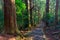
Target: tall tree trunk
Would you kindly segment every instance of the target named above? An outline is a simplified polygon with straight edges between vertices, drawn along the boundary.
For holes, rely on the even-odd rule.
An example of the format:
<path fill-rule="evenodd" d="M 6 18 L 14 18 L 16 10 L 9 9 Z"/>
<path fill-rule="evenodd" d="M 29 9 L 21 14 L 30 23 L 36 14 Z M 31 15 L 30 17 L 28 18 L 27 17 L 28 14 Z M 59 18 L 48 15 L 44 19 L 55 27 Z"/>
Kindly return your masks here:
<path fill-rule="evenodd" d="M 19 34 L 21 37 L 21 34 L 19 30 L 18 29 L 16 22 L 16 13 L 15 4 L 15 0 L 4 0 L 4 25 L 5 33 L 8 34 Z"/>
<path fill-rule="evenodd" d="M 46 23 L 46 24 L 43 30 L 45 31 L 43 32 L 47 35 L 45 36 L 48 36 L 46 32 L 47 30 L 45 29 L 49 28 L 48 25 L 47 19 L 46 21 L 47 17 L 48 12 L 49 14 L 49 1 L 51 0 L 46 0 L 46 10 L 45 8 L 46 12 L 45 15 L 44 15 L 46 19 L 45 20 L 44 22 Z"/>
<path fill-rule="evenodd" d="M 14 26 L 13 17 L 13 11 L 14 13 L 13 9 L 14 11 L 13 6 L 14 6 L 12 2 L 12 0 L 4 0 L 4 19 L 5 31 L 6 33 L 14 33 Z M 12 31 L 13 31 L 13 32 L 12 32 Z"/>
<path fill-rule="evenodd" d="M 32 13 L 33 4 L 32 6 L 32 0 L 30 0 L 30 22 L 31 26 L 33 26 L 33 22 Z"/>
<path fill-rule="evenodd" d="M 29 19 L 30 21 L 29 16 L 30 11 L 29 8 L 30 10 L 29 0 L 25 0 L 26 7 L 27 17 L 28 15 L 27 22 L 28 22 L 27 25 L 29 28 Z"/>
<path fill-rule="evenodd" d="M 58 10 L 59 4 L 59 0 L 56 0 L 56 4 L 55 11 L 55 25 L 58 24 Z"/>
<path fill-rule="evenodd" d="M 51 0 L 46 0 L 46 17 L 47 19 L 47 15 L 49 12 L 49 1 Z M 46 19 L 46 26 L 48 26 L 48 23 Z"/>

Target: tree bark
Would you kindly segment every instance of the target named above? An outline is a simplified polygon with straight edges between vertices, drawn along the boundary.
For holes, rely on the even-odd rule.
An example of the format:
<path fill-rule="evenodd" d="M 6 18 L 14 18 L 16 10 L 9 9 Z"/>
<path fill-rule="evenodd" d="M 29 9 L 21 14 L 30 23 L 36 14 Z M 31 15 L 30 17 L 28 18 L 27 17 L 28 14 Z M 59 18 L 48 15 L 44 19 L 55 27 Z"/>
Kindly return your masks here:
<path fill-rule="evenodd" d="M 49 1 L 51 0 L 46 0 L 46 13 L 49 13 Z"/>
<path fill-rule="evenodd" d="M 26 19 L 28 23 L 27 24 L 28 28 L 29 26 L 29 17 L 30 9 L 29 11 L 30 5 L 29 4 L 29 0 L 25 0 L 26 8 L 26 10 L 28 18 Z"/>
<path fill-rule="evenodd" d="M 47 15 L 49 12 L 49 1 L 51 0 L 46 0 L 46 17 L 47 19 Z M 46 19 L 46 26 L 48 26 L 48 23 Z"/>
<path fill-rule="evenodd" d="M 33 22 L 32 13 L 33 5 L 32 4 L 32 0 L 30 0 L 30 22 L 31 26 L 33 26 Z"/>
<path fill-rule="evenodd" d="M 59 0 L 56 0 L 56 4 L 55 11 L 55 25 L 58 24 L 58 10 L 59 4 Z"/>
<path fill-rule="evenodd" d="M 15 4 L 15 0 L 4 0 L 4 25 L 5 33 L 8 34 L 17 34 L 21 36 L 22 36 L 19 30 L 18 29 L 16 21 L 16 13 Z"/>
<path fill-rule="evenodd" d="M 15 12 L 13 11 L 14 9 L 13 9 L 13 5 L 12 5 L 13 4 L 11 0 L 4 0 L 4 26 L 5 26 L 5 33 L 14 33 L 14 30 L 13 29 L 14 29 L 14 22 L 13 22 L 13 12 Z M 13 31 L 13 32 L 12 31 Z"/>
<path fill-rule="evenodd" d="M 47 36 L 47 35 L 46 31 L 48 30 L 45 30 L 49 28 L 47 20 L 45 20 L 47 19 L 47 15 L 49 12 L 49 1 L 51 0 L 46 0 L 46 10 L 45 8 L 46 12 L 44 16 L 46 18 L 44 21 L 45 23 L 45 27 L 43 29 L 46 36 Z"/>

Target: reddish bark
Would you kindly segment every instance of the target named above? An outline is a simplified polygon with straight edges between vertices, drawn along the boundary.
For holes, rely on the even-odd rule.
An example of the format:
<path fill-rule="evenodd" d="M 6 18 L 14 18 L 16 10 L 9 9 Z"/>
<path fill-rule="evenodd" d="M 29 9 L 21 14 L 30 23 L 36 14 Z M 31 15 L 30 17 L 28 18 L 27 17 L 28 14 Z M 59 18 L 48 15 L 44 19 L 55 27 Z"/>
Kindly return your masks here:
<path fill-rule="evenodd" d="M 13 0 L 4 0 L 4 24 L 5 28 L 4 26 L 5 32 L 6 33 L 14 33 L 16 31 L 13 29 L 17 29 L 15 28 L 16 26 L 16 16 L 15 5 L 15 1 Z"/>

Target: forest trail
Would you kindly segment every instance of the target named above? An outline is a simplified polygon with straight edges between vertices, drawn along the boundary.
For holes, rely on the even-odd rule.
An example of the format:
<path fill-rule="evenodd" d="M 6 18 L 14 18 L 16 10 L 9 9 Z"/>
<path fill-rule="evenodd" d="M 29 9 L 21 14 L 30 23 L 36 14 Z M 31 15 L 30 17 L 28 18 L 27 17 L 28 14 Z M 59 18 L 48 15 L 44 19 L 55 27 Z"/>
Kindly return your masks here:
<path fill-rule="evenodd" d="M 45 40 L 45 36 L 43 30 L 44 25 L 45 26 L 44 22 L 41 21 L 36 27 L 34 30 L 33 29 L 31 35 L 33 36 L 33 40 Z"/>
<path fill-rule="evenodd" d="M 43 28 L 45 25 L 41 20 L 40 24 L 38 24 L 36 28 L 33 30 L 32 31 L 30 35 L 33 36 L 33 40 L 45 40 L 44 31 L 43 33 Z"/>
<path fill-rule="evenodd" d="M 28 34 L 30 38 L 29 40 L 31 39 L 31 40 L 59 40 L 60 39 L 60 35 L 59 34 L 60 34 L 60 31 L 59 30 L 54 30 L 54 29 L 53 30 L 52 29 L 48 28 L 48 30 L 46 31 L 47 35 L 45 36 L 44 32 L 43 32 L 43 29 L 45 27 L 45 23 L 42 21 L 36 26 L 36 28 L 32 30 L 31 30 L 31 32 L 29 32 L 29 34 Z M 52 30 L 52 31 L 51 31 Z M 47 37 L 46 37 L 47 36 Z"/>
<path fill-rule="evenodd" d="M 45 40 L 45 36 L 44 38 L 43 35 L 44 37 L 43 28 L 45 25 L 43 22 L 39 22 L 41 23 L 37 25 L 35 29 L 31 30 L 32 31 L 28 33 L 30 33 L 29 36 L 29 37 L 21 39 L 20 37 L 19 40 Z M 0 35 L 0 40 L 16 40 L 16 37 L 15 37 L 11 35 L 4 35 L 6 36 Z"/>
<path fill-rule="evenodd" d="M 11 35 L 7 35 L 3 36 L 5 35 L 0 35 L 0 40 L 17 40 L 15 39 L 20 40 L 55 40 L 57 38 L 58 40 L 60 36 L 56 35 L 53 35 L 53 36 L 49 34 L 49 35 L 48 36 L 50 35 L 51 36 L 46 38 L 45 33 L 44 35 L 43 29 L 45 26 L 44 22 L 42 20 L 34 29 L 30 31 L 27 37 L 20 38 L 19 36 L 17 37 Z M 48 32 L 49 33 L 51 32 L 52 34 L 53 32 L 50 31 L 50 32 Z"/>
<path fill-rule="evenodd" d="M 24 37 L 23 39 L 18 37 L 15 37 L 11 35 L 7 35 L 3 36 L 5 35 L 0 35 L 0 40 L 17 40 L 15 39 L 20 40 L 56 40 L 57 39 L 58 40 L 60 37 L 58 34 L 50 35 L 49 39 L 48 37 L 47 39 L 43 31 L 43 27 L 45 27 L 44 21 L 43 23 L 42 21 L 35 27 L 37 28 L 35 28 L 29 32 L 28 37 Z M 50 32 L 48 32 L 49 34 L 51 32 L 52 34 L 53 32 L 50 31 Z M 48 34 L 48 36 L 49 36 L 49 35 Z"/>
<path fill-rule="evenodd" d="M 44 22 L 41 21 L 36 27 L 35 29 L 30 32 L 29 37 L 33 39 L 30 40 L 46 40 L 46 38 L 43 31 L 43 27 L 45 26 Z"/>

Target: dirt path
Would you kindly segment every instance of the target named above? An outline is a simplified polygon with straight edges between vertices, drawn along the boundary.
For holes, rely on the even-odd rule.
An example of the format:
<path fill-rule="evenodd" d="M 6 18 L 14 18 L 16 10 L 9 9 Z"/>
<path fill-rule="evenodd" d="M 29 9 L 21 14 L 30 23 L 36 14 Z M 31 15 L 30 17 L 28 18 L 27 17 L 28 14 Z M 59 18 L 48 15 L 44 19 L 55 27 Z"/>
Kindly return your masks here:
<path fill-rule="evenodd" d="M 38 24 L 36 28 L 30 32 L 29 36 L 34 38 L 31 39 L 33 40 L 45 40 L 44 32 L 43 31 L 43 27 L 46 25 L 42 22 L 39 24 Z"/>
<path fill-rule="evenodd" d="M 45 27 L 44 21 L 43 23 L 41 20 L 40 24 L 38 24 L 34 30 L 30 31 L 27 38 L 22 38 L 24 39 L 19 38 L 19 39 L 17 37 L 17 40 L 56 40 L 60 40 L 60 30 L 58 34 L 57 31 L 58 33 L 58 29 L 56 32 L 50 30 L 48 31 L 47 29 L 47 33 L 49 34 L 46 35 L 50 36 L 46 38 L 46 37 L 43 31 L 43 27 Z M 3 35 L 5 36 L 1 35 L 0 36 L 0 40 L 16 40 L 16 37 L 15 37 L 11 35 Z M 52 34 L 53 32 L 53 36 Z M 50 28 L 49 27 L 49 29 L 50 29 Z"/>
<path fill-rule="evenodd" d="M 43 29 L 45 26 L 44 22 L 41 21 L 40 24 L 38 24 L 34 30 L 32 30 L 31 32 L 30 31 L 28 35 L 29 35 L 30 39 L 27 39 L 27 40 L 60 40 L 60 30 L 58 29 L 57 30 L 54 30 L 54 25 L 53 28 L 51 28 L 49 27 L 48 30 L 45 31 L 47 35 L 45 36 L 44 32 L 43 32 Z M 47 37 L 46 37 L 47 36 Z"/>
<path fill-rule="evenodd" d="M 18 40 L 46 40 L 46 38 L 43 31 L 43 28 L 45 25 L 41 20 L 40 24 L 37 25 L 35 29 L 30 32 L 29 33 L 29 37 L 21 39 Z M 15 37 L 11 35 L 6 35 L 4 36 L 0 35 L 0 40 L 16 40 L 16 37 Z"/>

